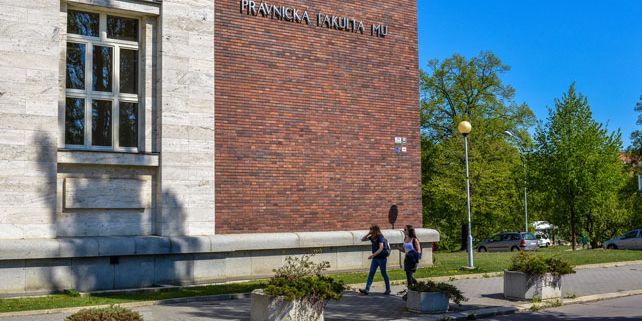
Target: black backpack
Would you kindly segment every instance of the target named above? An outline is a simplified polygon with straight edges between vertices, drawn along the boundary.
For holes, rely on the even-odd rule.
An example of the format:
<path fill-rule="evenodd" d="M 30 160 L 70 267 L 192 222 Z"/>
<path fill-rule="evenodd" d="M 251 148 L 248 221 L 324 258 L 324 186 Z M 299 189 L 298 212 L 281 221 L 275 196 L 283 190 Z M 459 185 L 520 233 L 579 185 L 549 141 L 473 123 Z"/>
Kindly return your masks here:
<path fill-rule="evenodd" d="M 386 257 L 390 256 L 391 250 L 390 246 L 388 242 L 384 237 L 384 247 L 382 253 L 381 251 L 381 256 Z"/>

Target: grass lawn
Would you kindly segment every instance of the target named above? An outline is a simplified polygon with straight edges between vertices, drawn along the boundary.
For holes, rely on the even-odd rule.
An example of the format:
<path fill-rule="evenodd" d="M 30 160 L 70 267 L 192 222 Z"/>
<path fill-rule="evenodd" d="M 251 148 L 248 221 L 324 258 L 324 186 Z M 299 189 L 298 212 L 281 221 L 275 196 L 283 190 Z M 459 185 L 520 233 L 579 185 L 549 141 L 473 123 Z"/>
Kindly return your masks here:
<path fill-rule="evenodd" d="M 80 297 L 61 294 L 41 297 L 10 299 L 0 299 L 0 312 L 6 312 L 87 306 L 109 304 L 118 304 L 131 302 L 211 295 L 233 293 L 246 293 L 262 286 L 260 281 L 251 281 L 249 282 L 173 289 L 157 292 L 93 295 L 86 297 Z M 514 253 L 507 252 L 497 253 L 475 253 L 474 262 L 477 269 L 473 271 L 463 271 L 458 269 L 463 266 L 467 266 L 467 252 L 435 252 L 434 257 L 434 267 L 419 269 L 416 274 L 416 278 L 421 278 L 479 273 L 498 272 L 507 268 Z M 597 249 L 591 250 L 569 251 L 569 247 L 556 247 L 547 249 L 541 249 L 538 253 L 546 255 L 556 255 L 574 265 L 579 265 L 638 260 L 642 260 L 642 251 L 608 250 Z M 337 274 L 333 276 L 348 284 L 365 283 L 367 272 Z M 405 273 L 399 270 L 389 271 L 390 280 L 405 280 Z M 376 281 L 381 279 L 380 274 L 377 273 Z"/>

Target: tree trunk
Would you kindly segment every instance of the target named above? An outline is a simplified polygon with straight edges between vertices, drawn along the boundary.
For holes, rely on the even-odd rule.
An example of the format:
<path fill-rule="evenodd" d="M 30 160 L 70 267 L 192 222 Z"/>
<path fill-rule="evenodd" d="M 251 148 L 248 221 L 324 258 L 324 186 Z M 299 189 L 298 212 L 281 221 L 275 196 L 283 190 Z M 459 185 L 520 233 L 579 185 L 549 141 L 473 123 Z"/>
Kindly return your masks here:
<path fill-rule="evenodd" d="M 468 249 L 468 225 L 466 224 L 462 224 L 461 229 L 461 251 L 467 251 Z"/>
<path fill-rule="evenodd" d="M 574 206 L 571 205 L 570 210 L 570 214 L 571 214 L 570 218 L 571 228 L 571 236 L 572 250 L 575 251 L 576 249 L 576 236 L 575 217 L 575 213 Z"/>

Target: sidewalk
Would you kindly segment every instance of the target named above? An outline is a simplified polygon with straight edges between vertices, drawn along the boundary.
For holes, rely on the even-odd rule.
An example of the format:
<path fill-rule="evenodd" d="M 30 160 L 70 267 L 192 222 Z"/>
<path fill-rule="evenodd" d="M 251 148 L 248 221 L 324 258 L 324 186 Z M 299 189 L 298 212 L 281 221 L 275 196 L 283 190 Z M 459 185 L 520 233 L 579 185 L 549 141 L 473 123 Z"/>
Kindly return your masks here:
<path fill-rule="evenodd" d="M 405 311 L 405 302 L 397 295 L 385 296 L 375 292 L 383 292 L 383 288 L 374 287 L 370 296 L 363 296 L 353 292 L 346 293 L 342 301 L 329 303 L 325 313 L 326 320 L 395 320 L 440 320 L 443 316 L 419 315 Z M 142 313 L 145 321 L 187 321 L 214 320 L 218 321 L 249 320 L 250 302 L 249 297 L 235 300 L 199 301 L 138 307 L 133 309 Z M 579 269 L 576 274 L 563 276 L 563 297 L 583 297 L 592 295 L 637 290 L 642 289 L 642 264 L 615 267 Z M 515 312 L 519 306 L 531 302 L 521 301 L 508 301 L 503 298 L 503 280 L 500 276 L 486 278 L 458 280 L 451 282 L 461 289 L 469 300 L 461 306 L 451 305 L 451 317 L 466 316 L 473 313 L 480 317 L 484 311 L 500 309 L 506 312 Z M 62 321 L 69 313 L 54 313 L 56 314 L 22 315 L 10 317 L 0 317 L 0 321 Z M 393 293 L 401 291 L 406 286 L 393 286 Z"/>

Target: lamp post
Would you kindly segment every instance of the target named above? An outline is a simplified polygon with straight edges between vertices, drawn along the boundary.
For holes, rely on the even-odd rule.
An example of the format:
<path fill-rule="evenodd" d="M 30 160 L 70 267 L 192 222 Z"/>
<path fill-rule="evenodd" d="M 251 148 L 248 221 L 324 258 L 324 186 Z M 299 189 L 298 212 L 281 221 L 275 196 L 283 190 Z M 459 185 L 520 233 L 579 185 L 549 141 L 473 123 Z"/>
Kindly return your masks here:
<path fill-rule="evenodd" d="M 468 147 L 467 138 L 468 134 L 472 131 L 472 127 L 469 121 L 463 121 L 458 124 L 458 131 L 464 136 L 465 152 L 466 181 L 467 201 L 468 227 L 468 266 L 469 270 L 474 268 L 473 259 L 473 248 L 471 222 L 471 213 L 470 190 L 469 174 L 468 155 Z"/>
<path fill-rule="evenodd" d="M 526 163 L 524 159 L 524 155 L 523 148 L 524 147 L 520 148 L 520 160 L 522 161 L 524 172 L 524 205 L 525 227 L 525 232 L 529 232 L 528 221 L 528 206 L 527 193 L 526 174 L 527 176 L 526 167 Z M 511 131 L 507 129 L 504 133 L 508 136 L 512 138 L 517 139 L 520 143 L 520 145 L 523 145 L 523 141 L 518 137 Z"/>

